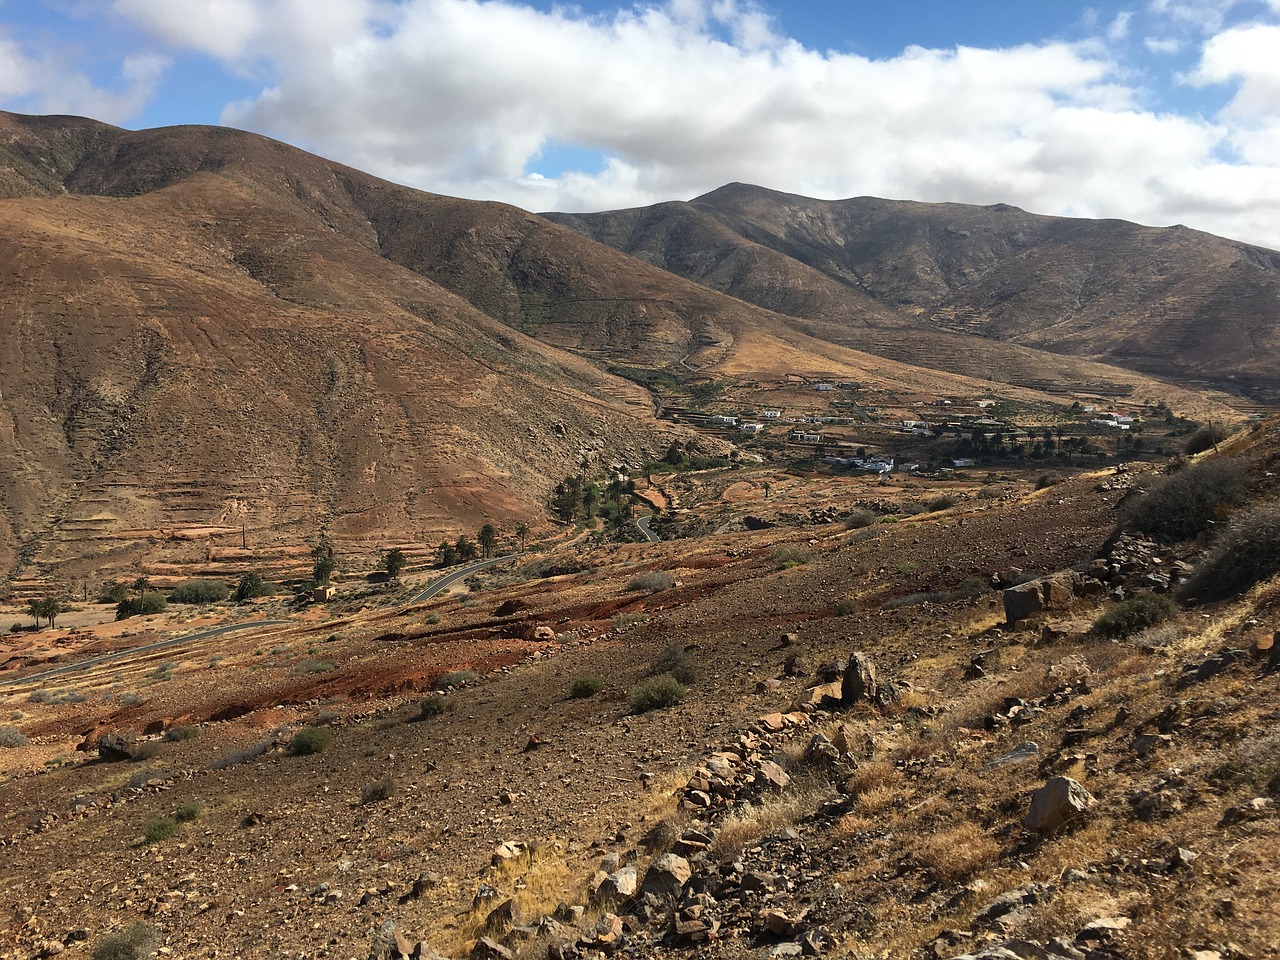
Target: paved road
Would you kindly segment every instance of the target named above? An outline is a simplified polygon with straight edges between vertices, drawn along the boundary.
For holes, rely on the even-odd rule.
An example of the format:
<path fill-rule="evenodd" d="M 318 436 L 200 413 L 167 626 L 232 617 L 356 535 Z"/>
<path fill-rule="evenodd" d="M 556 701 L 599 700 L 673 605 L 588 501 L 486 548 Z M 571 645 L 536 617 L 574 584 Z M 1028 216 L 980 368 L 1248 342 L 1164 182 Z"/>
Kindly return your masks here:
<path fill-rule="evenodd" d="M 295 621 L 277 620 L 258 620 L 226 625 L 195 633 L 103 655 L 79 662 L 60 666 L 44 672 L 15 679 L 0 679 L 0 686 L 9 686 L 39 681 L 62 674 L 81 671 L 97 664 L 126 656 L 210 638 L 234 631 L 293 623 Z"/>
<path fill-rule="evenodd" d="M 636 525 L 649 542 L 661 542 L 661 537 L 652 531 L 650 526 L 653 516 L 645 516 L 636 520 Z"/>
<path fill-rule="evenodd" d="M 421 591 L 409 600 L 410 605 L 424 602 L 432 598 L 451 586 L 456 582 L 477 571 L 502 562 L 525 556 L 523 552 L 491 558 L 471 563 L 457 569 L 431 582 Z"/>

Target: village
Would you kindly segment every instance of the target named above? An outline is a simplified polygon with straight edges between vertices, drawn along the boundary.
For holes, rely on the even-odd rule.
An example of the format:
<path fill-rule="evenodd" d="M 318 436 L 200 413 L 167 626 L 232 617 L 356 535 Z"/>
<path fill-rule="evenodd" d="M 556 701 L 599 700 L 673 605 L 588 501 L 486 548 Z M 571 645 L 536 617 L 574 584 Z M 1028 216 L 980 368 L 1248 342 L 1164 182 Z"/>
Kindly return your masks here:
<path fill-rule="evenodd" d="M 713 399 L 664 405 L 663 416 L 733 442 L 749 458 L 803 462 L 833 470 L 874 474 L 925 473 L 937 475 L 982 465 L 1057 462 L 1079 464 L 1085 460 L 1134 459 L 1167 455 L 1178 446 L 1169 439 L 1190 433 L 1197 424 L 1178 417 L 1163 403 L 1142 405 L 1124 397 L 1083 394 L 1056 402 L 1010 399 L 1002 396 L 968 397 L 899 392 L 851 381 L 794 374 L 767 384 L 749 381 L 733 384 Z"/>

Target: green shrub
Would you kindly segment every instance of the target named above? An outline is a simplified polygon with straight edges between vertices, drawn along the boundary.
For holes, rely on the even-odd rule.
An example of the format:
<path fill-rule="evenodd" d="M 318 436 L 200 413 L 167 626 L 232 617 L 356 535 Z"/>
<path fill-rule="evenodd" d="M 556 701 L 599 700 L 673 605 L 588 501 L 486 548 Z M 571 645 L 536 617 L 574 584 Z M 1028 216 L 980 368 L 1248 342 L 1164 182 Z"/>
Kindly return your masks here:
<path fill-rule="evenodd" d="M 419 704 L 419 711 L 417 719 L 422 720 L 437 716 L 447 711 L 448 705 L 443 697 L 433 695 L 423 698 Z"/>
<path fill-rule="evenodd" d="M 333 737 L 331 729 L 327 727 L 306 727 L 296 733 L 289 742 L 288 749 L 291 754 L 298 755 L 309 755 L 321 752 L 329 746 Z"/>
<path fill-rule="evenodd" d="M 1273 501 L 1242 511 L 1235 516 L 1209 552 L 1178 591 L 1179 596 L 1205 602 L 1223 599 L 1237 594 L 1262 581 L 1280 573 L 1280 501 Z"/>
<path fill-rule="evenodd" d="M 0 726 L 0 748 L 15 748 L 27 745 L 29 741 L 25 734 L 19 728 L 8 726 Z"/>
<path fill-rule="evenodd" d="M 647 614 L 636 612 L 625 612 L 615 615 L 611 623 L 611 629 L 616 632 L 637 624 L 646 622 L 649 618 Z"/>
<path fill-rule="evenodd" d="M 335 661 L 326 659 L 308 659 L 292 667 L 291 674 L 315 674 L 329 672 L 335 669 L 336 665 Z"/>
<path fill-rule="evenodd" d="M 132 749 L 130 755 L 131 762 L 141 762 L 158 757 L 163 751 L 161 744 L 156 741 L 145 741 L 135 745 Z"/>
<path fill-rule="evenodd" d="M 644 682 L 633 689 L 630 700 L 632 713 L 639 714 L 673 706 L 683 701 L 687 693 L 686 688 L 673 676 L 663 675 Z"/>
<path fill-rule="evenodd" d="M 446 690 L 479 680 L 479 675 L 473 670 L 461 670 L 447 673 L 440 677 L 435 683 L 435 689 L 440 690 Z"/>
<path fill-rule="evenodd" d="M 1126 507 L 1122 515 L 1121 524 L 1127 530 L 1140 532 L 1166 543 L 1176 543 L 1194 538 L 1219 521 L 1225 519 L 1231 508 L 1241 503 L 1246 493 L 1247 472 L 1241 462 L 1233 460 L 1215 460 L 1202 463 L 1160 478 Z"/>
<path fill-rule="evenodd" d="M 691 685 L 696 682 L 698 665 L 690 650 L 681 641 L 673 640 L 663 650 L 650 665 L 648 675 L 653 677 L 668 675 L 684 685 Z"/>
<path fill-rule="evenodd" d="M 191 822 L 197 819 L 202 811 L 201 804 L 194 802 L 188 802 L 177 809 L 174 814 L 174 819 L 179 823 L 186 823 Z"/>
<path fill-rule="evenodd" d="M 139 598 L 126 598 L 117 604 L 115 620 L 120 620 L 142 615 L 152 615 L 164 612 L 167 607 L 167 599 L 163 593 L 153 591 L 145 593 Z"/>
<path fill-rule="evenodd" d="M 227 586 L 223 581 L 204 579 L 192 579 L 178 585 L 169 595 L 169 601 L 174 603 L 195 604 L 204 604 L 218 602 L 226 599 L 230 593 Z"/>
<path fill-rule="evenodd" d="M 144 829 L 144 837 L 147 843 L 154 844 L 172 838 L 178 831 L 178 821 L 169 815 L 155 819 L 149 822 Z"/>
<path fill-rule="evenodd" d="M 158 945 L 158 934 L 154 927 L 140 921 L 136 921 L 127 927 L 116 930 L 103 936 L 95 945 L 91 954 L 92 960 L 146 960 L 154 955 Z"/>
<path fill-rule="evenodd" d="M 846 529 L 860 529 L 871 525 L 876 521 L 877 517 L 873 511 L 863 508 L 853 508 L 844 518 L 844 525 Z"/>
<path fill-rule="evenodd" d="M 1226 428 L 1216 423 L 1210 422 L 1199 427 L 1186 440 L 1183 447 L 1184 452 L 1188 455 L 1195 455 L 1215 447 L 1229 436 Z"/>
<path fill-rule="evenodd" d="M 589 698 L 600 692 L 605 686 L 603 679 L 596 677 L 580 677 L 573 682 L 570 693 L 573 698 L 580 699 Z"/>
<path fill-rule="evenodd" d="M 397 781 L 393 778 L 385 778 L 362 785 L 359 802 L 363 805 L 388 799 L 395 794 L 398 787 Z"/>
<path fill-rule="evenodd" d="M 1060 478 L 1054 474 L 1042 474 L 1037 480 L 1035 486 L 1036 491 L 1046 489 L 1061 482 Z"/>
<path fill-rule="evenodd" d="M 835 613 L 840 616 L 847 616 L 858 612 L 860 605 L 857 599 L 852 596 L 845 596 L 836 602 L 835 607 Z"/>
<path fill-rule="evenodd" d="M 954 496 L 943 494 L 930 499 L 926 505 L 929 512 L 936 512 L 944 510 L 956 505 L 958 501 Z"/>
<path fill-rule="evenodd" d="M 648 593 L 655 593 L 672 588 L 675 584 L 675 579 L 670 573 L 663 571 L 651 571 L 637 574 L 631 578 L 627 585 L 628 591 L 642 591 Z"/>
<path fill-rule="evenodd" d="M 807 563 L 812 559 L 812 555 L 808 549 L 799 545 L 790 544 L 777 547 L 772 552 L 772 559 L 779 569 L 787 569 Z"/>
<path fill-rule="evenodd" d="M 120 699 L 120 703 L 122 707 L 129 707 L 138 705 L 142 703 L 143 699 L 139 694 L 131 692 L 122 695 Z"/>
<path fill-rule="evenodd" d="M 117 604 L 129 598 L 129 589 L 127 585 L 117 580 L 105 585 L 99 593 L 98 602 L 103 603 Z"/>
<path fill-rule="evenodd" d="M 163 740 L 171 742 L 177 742 L 195 739 L 200 735 L 202 729 L 198 726 L 190 725 L 171 727 L 164 735 Z"/>
<path fill-rule="evenodd" d="M 267 595 L 271 590 L 258 573 L 253 570 L 241 576 L 233 594 L 233 600 L 238 603 L 251 599 Z"/>
<path fill-rule="evenodd" d="M 1177 604 L 1167 596 L 1148 593 L 1143 593 L 1117 604 L 1096 619 L 1093 626 L 1101 634 L 1111 637 L 1119 637 L 1128 635 L 1167 619 L 1179 611 Z"/>

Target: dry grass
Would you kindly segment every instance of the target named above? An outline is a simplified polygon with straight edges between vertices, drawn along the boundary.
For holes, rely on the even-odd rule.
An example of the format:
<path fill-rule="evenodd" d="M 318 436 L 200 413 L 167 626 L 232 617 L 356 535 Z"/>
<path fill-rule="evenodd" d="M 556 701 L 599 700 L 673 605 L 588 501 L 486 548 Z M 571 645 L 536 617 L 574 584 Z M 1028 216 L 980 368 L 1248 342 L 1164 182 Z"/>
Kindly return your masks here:
<path fill-rule="evenodd" d="M 723 862 L 731 859 L 752 845 L 755 841 L 772 832 L 798 823 L 812 815 L 822 804 L 834 796 L 834 790 L 828 782 L 814 778 L 795 779 L 785 792 L 767 797 L 760 802 L 733 813 L 723 820 L 707 853 L 714 859 Z"/>
<path fill-rule="evenodd" d="M 933 833 L 927 833 L 917 839 L 910 849 L 912 853 L 937 879 L 950 883 L 963 881 L 979 870 L 993 865 L 999 860 L 1000 846 L 994 839 L 975 825 L 962 824 Z"/>

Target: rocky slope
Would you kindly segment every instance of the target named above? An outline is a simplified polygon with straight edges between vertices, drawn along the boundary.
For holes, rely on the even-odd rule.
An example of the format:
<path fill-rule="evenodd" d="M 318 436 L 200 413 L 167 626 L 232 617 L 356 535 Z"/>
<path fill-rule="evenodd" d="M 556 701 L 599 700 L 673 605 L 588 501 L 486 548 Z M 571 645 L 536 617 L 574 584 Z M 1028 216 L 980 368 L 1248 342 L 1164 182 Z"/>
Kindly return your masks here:
<path fill-rule="evenodd" d="M 37 683 L 3 675 L 0 704 L 30 743 L 0 750 L 6 778 L 0 906 L 5 958 L 83 954 L 110 931 L 140 920 L 170 952 L 187 956 L 553 956 L 846 956 L 1038 958 L 1270 957 L 1280 946 L 1271 898 L 1280 838 L 1275 702 L 1280 675 L 1265 654 L 1280 600 L 1275 582 L 1227 602 L 1186 610 L 1158 627 L 1114 640 L 1088 627 L 1110 591 L 1171 567 L 1169 554 L 1149 543 L 1107 544 L 1127 478 L 1080 477 L 1041 491 L 1010 482 L 1000 498 L 971 497 L 942 512 L 851 530 L 840 525 L 554 553 L 486 577 L 471 594 L 420 607 L 334 610 L 324 619 L 123 657 L 86 674 Z M 627 691 L 663 670 L 687 676 L 688 696 L 669 708 L 634 714 Z M 1273 431 L 1227 452 L 1247 458 L 1258 496 L 1275 496 L 1265 471 L 1280 449 Z M 415 701 L 448 669 L 469 667 L 484 675 L 453 688 L 424 719 Z M 1036 574 L 1041 610 L 1007 608 L 987 578 L 1009 583 Z M 282 746 L 304 724 L 327 726 L 333 744 L 307 756 Z M 135 739 L 97 763 L 82 752 L 110 729 Z M 159 818 L 194 815 L 170 837 L 142 838 Z M 652 593 L 634 586 L 640 573 L 669 572 L 675 583 Z M 575 680 L 602 678 L 599 693 L 573 697 Z M 874 481 L 860 481 L 839 503 L 876 494 Z M 535 625 L 552 625 L 553 641 L 527 641 Z"/>
<path fill-rule="evenodd" d="M 678 274 L 786 314 L 821 322 L 837 340 L 858 343 L 862 327 L 945 331 L 1107 362 L 1175 378 L 1228 382 L 1272 396 L 1280 385 L 1267 359 L 1280 345 L 1280 253 L 1182 228 L 1148 228 L 1120 221 L 1093 221 L 1037 216 L 1006 205 L 980 207 L 860 198 L 825 202 L 742 184 L 732 184 L 689 202 L 587 215 L 546 214 L 551 219 Z M 876 353 L 875 340 L 863 345 Z"/>

